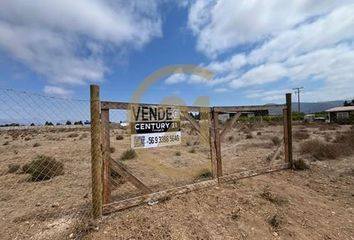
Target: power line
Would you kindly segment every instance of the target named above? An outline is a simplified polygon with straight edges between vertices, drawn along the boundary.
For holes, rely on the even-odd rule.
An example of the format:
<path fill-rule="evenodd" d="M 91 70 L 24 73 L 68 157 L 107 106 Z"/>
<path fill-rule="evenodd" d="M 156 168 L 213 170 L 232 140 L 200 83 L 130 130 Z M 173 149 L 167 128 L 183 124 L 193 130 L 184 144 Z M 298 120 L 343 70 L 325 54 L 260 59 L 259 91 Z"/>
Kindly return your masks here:
<path fill-rule="evenodd" d="M 301 112 L 300 95 L 302 89 L 304 89 L 304 87 L 297 87 L 292 89 L 295 90 L 296 95 L 297 93 L 298 99 L 298 112 L 300 113 Z"/>

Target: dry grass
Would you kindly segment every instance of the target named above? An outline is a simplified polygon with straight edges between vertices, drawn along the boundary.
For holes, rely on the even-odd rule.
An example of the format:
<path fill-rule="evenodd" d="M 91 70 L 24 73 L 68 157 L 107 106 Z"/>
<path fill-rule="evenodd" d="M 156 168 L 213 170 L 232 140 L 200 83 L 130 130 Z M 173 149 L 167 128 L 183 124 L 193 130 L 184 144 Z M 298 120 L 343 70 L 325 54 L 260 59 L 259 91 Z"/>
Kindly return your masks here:
<path fill-rule="evenodd" d="M 339 127 L 339 125 L 335 124 L 323 124 L 325 125 L 321 125 L 319 128 L 320 131 L 334 131 L 338 129 Z"/>
<path fill-rule="evenodd" d="M 8 171 L 6 172 L 10 173 L 14 173 L 18 171 L 21 167 L 20 164 L 9 164 L 8 167 Z"/>
<path fill-rule="evenodd" d="M 127 160 L 134 159 L 137 155 L 135 150 L 133 149 L 129 149 L 125 151 L 124 151 L 120 158 L 122 160 Z"/>
<path fill-rule="evenodd" d="M 116 150 L 114 147 L 110 147 L 110 153 L 114 153 Z"/>
<path fill-rule="evenodd" d="M 116 140 L 123 140 L 124 139 L 123 135 L 117 135 L 116 138 Z"/>
<path fill-rule="evenodd" d="M 79 136 L 79 134 L 77 133 L 71 133 L 67 136 L 70 138 L 74 138 Z"/>
<path fill-rule="evenodd" d="M 293 136 L 295 140 L 305 140 L 309 138 L 310 136 L 309 132 L 306 130 L 300 130 L 295 132 L 294 132 Z"/>
<path fill-rule="evenodd" d="M 261 197 L 270 202 L 277 205 L 282 205 L 289 202 L 288 201 L 285 197 L 279 195 L 272 192 L 271 191 L 269 187 L 266 187 L 260 195 Z"/>
<path fill-rule="evenodd" d="M 196 149 L 194 147 L 192 148 L 187 152 L 192 153 L 196 153 Z"/>
<path fill-rule="evenodd" d="M 253 137 L 254 136 L 250 133 L 246 135 L 246 139 L 252 139 Z"/>
<path fill-rule="evenodd" d="M 294 166 L 295 170 L 300 170 L 298 171 L 306 170 L 310 168 L 308 164 L 302 159 L 299 159 L 294 161 Z"/>
<path fill-rule="evenodd" d="M 195 180 L 199 180 L 203 179 L 210 178 L 212 177 L 212 173 L 211 173 L 210 169 L 201 169 L 198 173 L 196 177 L 195 176 Z"/>
<path fill-rule="evenodd" d="M 58 176 L 64 174 L 64 164 L 58 161 L 51 157 L 43 155 L 39 155 L 33 159 L 30 163 L 26 164 L 22 167 L 23 172 L 31 174 L 32 180 L 35 181 L 39 181 L 48 180 L 56 176 Z"/>
<path fill-rule="evenodd" d="M 328 143 L 318 140 L 308 140 L 304 142 L 300 145 L 300 152 L 303 154 L 309 154 L 313 157 L 318 160 L 331 159 L 335 159 L 341 156 L 348 156 L 354 153 L 354 130 L 350 130 L 349 132 L 343 133 L 337 133 L 336 140 L 332 143 Z"/>
<path fill-rule="evenodd" d="M 281 143 L 281 139 L 277 136 L 273 136 L 271 139 L 271 140 L 275 146 L 279 146 Z"/>
<path fill-rule="evenodd" d="M 275 229 L 279 229 L 283 222 L 283 218 L 277 213 L 276 213 L 272 215 L 273 216 L 268 219 L 268 223 Z"/>
<path fill-rule="evenodd" d="M 339 157 L 340 155 L 340 146 L 336 144 L 334 144 L 326 143 L 322 141 L 317 139 L 312 139 L 314 140 L 308 140 L 304 142 L 300 145 L 300 152 L 303 154 L 309 154 L 313 157 L 318 160 L 331 159 L 335 159 Z"/>

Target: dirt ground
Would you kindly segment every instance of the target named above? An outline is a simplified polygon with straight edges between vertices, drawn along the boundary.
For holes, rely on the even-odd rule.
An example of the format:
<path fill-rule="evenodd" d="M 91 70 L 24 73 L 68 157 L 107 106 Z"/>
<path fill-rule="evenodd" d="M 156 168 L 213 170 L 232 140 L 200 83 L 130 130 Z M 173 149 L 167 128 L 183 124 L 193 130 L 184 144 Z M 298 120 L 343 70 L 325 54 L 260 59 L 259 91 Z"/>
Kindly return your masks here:
<path fill-rule="evenodd" d="M 297 239 L 301 240 L 310 239 L 327 239 L 350 240 L 354 239 L 354 178 L 353 167 L 354 157 L 331 161 L 316 162 L 311 165 L 311 170 L 302 172 L 288 170 L 241 180 L 233 183 L 224 184 L 219 187 L 190 193 L 186 195 L 174 197 L 170 200 L 154 206 L 142 206 L 114 214 L 104 219 L 98 226 L 98 230 L 91 233 L 84 239 Z M 264 192 L 269 192 L 279 200 L 271 201 L 264 197 Z M 274 215 L 278 216 L 279 225 L 273 226 L 269 223 Z"/>
<path fill-rule="evenodd" d="M 283 171 L 242 180 L 217 187 L 171 198 L 167 201 L 153 206 L 142 206 L 110 215 L 97 225 L 90 225 L 86 239 L 354 239 L 354 209 L 354 157 L 347 157 L 334 160 L 311 162 L 310 170 L 300 172 Z M 40 128 L 35 130 L 22 130 L 0 131 L 0 239 L 55 239 L 80 238 L 84 234 L 78 234 L 82 222 L 89 218 L 90 202 L 90 135 L 87 128 L 73 129 Z M 137 151 L 137 157 L 123 162 L 128 169 L 154 191 L 183 185 L 207 179 L 208 176 L 201 178 L 201 174 L 210 171 L 210 148 L 191 128 L 184 128 L 182 134 L 183 144 L 177 146 Z M 283 128 L 279 125 L 257 125 L 236 127 L 222 141 L 223 168 L 225 174 L 252 169 L 256 166 L 260 167 L 283 161 L 283 152 L 273 163 L 268 160 L 278 147 L 278 143 L 274 143 L 274 137 L 281 141 Z M 33 182 L 28 175 L 19 170 L 14 173 L 8 173 L 8 164 L 18 164 L 22 166 L 40 154 L 44 154 L 55 158 L 64 164 L 64 174 L 47 181 Z M 322 139 L 330 142 L 335 134 L 348 131 L 349 126 L 341 126 L 331 127 L 295 125 L 294 132 L 307 130 L 310 139 Z M 121 129 L 113 129 L 111 133 L 112 157 L 118 160 L 122 154 L 130 145 L 129 133 Z M 128 183 L 122 183 L 112 177 L 113 189 L 112 194 L 113 200 L 120 200 L 142 194 Z M 294 158 L 307 158 L 299 154 L 299 145 L 304 139 L 294 139 Z M 123 136 L 123 140 L 117 140 L 118 135 Z"/>

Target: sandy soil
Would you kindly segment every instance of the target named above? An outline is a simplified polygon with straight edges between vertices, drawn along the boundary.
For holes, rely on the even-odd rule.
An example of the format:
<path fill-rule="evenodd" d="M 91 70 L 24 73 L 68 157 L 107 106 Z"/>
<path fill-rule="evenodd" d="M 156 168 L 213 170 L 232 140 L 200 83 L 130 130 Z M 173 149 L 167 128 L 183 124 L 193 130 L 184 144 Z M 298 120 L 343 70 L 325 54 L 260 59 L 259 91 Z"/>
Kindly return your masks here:
<path fill-rule="evenodd" d="M 223 185 L 217 188 L 205 190 L 178 197 L 151 207 L 146 206 L 124 211 L 110 216 L 97 226 L 89 225 L 90 232 L 85 238 L 92 239 L 331 239 L 352 239 L 353 233 L 353 180 L 354 158 L 349 158 L 332 161 L 314 162 L 310 171 L 300 172 L 284 171 Z M 58 239 L 79 237 L 77 229 L 89 217 L 90 189 L 90 135 L 88 129 L 37 129 L 39 130 L 0 131 L 0 239 Z M 179 146 L 136 151 L 138 155 L 135 159 L 123 161 L 127 168 L 147 185 L 155 191 L 199 181 L 199 175 L 204 172 L 210 170 L 210 147 L 200 139 L 195 131 L 184 127 L 182 135 L 183 143 Z M 225 174 L 270 165 L 269 158 L 278 147 L 272 142 L 272 137 L 282 138 L 282 126 L 237 127 L 228 133 L 222 143 L 223 164 Z M 39 153 L 51 156 L 64 163 L 65 174 L 47 181 L 37 182 L 30 181 L 29 175 L 20 172 L 8 173 L 8 165 L 16 163 L 22 165 L 29 162 Z M 124 150 L 129 148 L 130 142 L 128 133 L 121 129 L 113 129 L 111 135 L 112 158 L 119 159 Z M 300 126 L 294 126 L 294 131 L 307 130 L 310 134 L 310 138 L 320 138 L 329 141 L 334 133 L 348 131 L 348 126 L 325 128 L 318 126 Z M 142 194 L 128 183 L 123 183 L 112 177 L 114 185 L 112 195 L 115 201 Z M 260 196 L 268 185 L 271 193 L 286 199 L 283 204 L 273 203 Z M 281 217 L 281 225 L 275 229 L 268 224 L 268 218 L 276 213 Z M 299 154 L 299 144 L 302 140 L 295 140 L 294 147 L 295 158 L 303 157 Z M 117 140 L 116 135 L 122 135 L 125 139 Z M 283 153 L 275 162 L 283 161 Z M 41 145 L 34 147 L 35 142 Z"/>
<path fill-rule="evenodd" d="M 288 170 L 241 180 L 234 183 L 223 184 L 219 187 L 195 192 L 186 195 L 174 197 L 170 200 L 154 206 L 143 206 L 114 214 L 104 219 L 98 226 L 98 230 L 89 234 L 85 239 L 300 239 L 327 239 L 350 240 L 354 239 L 354 180 L 353 167 L 354 157 L 345 159 L 312 163 L 310 171 L 297 172 Z M 273 227 L 269 222 L 274 215 L 279 216 L 279 226 Z M 263 196 L 266 190 L 277 199 L 273 203 Z"/>

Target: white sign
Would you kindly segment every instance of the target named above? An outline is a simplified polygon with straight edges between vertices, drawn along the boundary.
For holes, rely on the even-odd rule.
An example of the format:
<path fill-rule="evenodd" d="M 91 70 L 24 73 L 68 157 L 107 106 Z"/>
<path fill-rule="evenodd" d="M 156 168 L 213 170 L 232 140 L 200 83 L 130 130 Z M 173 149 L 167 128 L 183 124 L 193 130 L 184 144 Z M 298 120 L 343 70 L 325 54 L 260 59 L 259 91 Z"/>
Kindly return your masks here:
<path fill-rule="evenodd" d="M 166 132 L 158 133 L 140 134 L 136 134 L 132 135 L 131 140 L 131 147 L 134 148 L 149 148 L 166 146 L 177 145 L 181 143 L 181 133 L 180 131 L 178 132 Z"/>
<path fill-rule="evenodd" d="M 131 148 L 149 148 L 176 145 L 181 143 L 180 118 L 180 112 L 178 108 L 173 106 L 132 105 L 130 114 L 131 138 Z"/>

